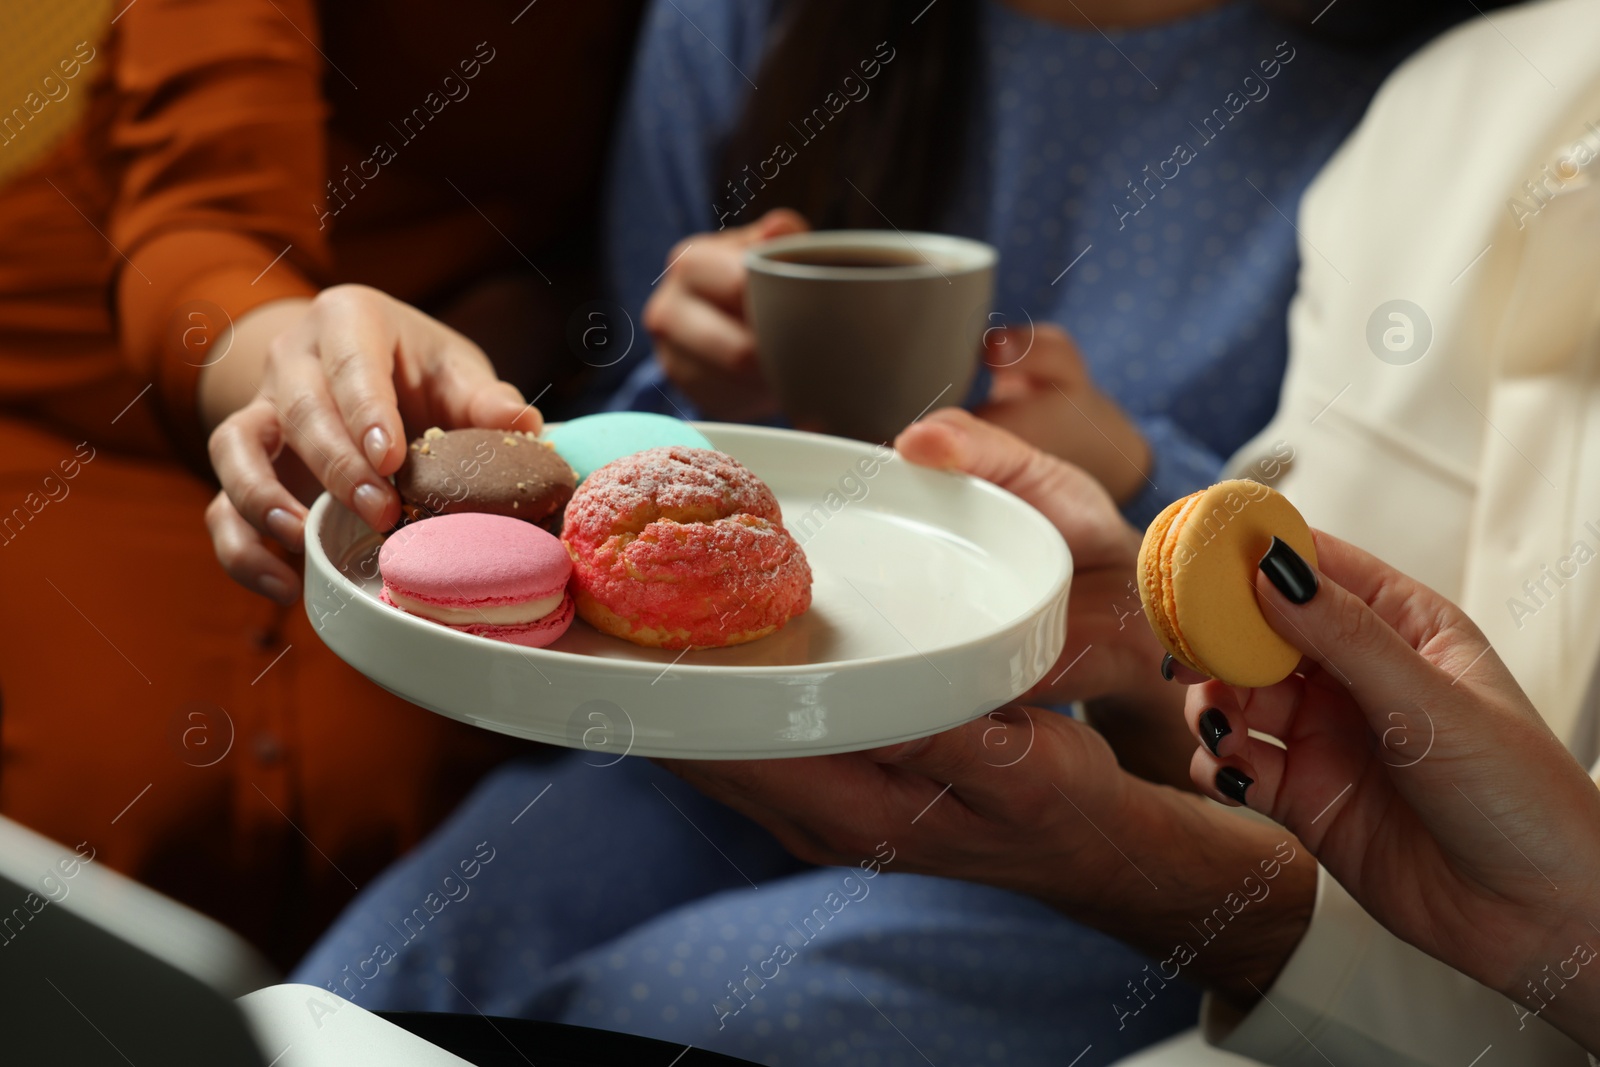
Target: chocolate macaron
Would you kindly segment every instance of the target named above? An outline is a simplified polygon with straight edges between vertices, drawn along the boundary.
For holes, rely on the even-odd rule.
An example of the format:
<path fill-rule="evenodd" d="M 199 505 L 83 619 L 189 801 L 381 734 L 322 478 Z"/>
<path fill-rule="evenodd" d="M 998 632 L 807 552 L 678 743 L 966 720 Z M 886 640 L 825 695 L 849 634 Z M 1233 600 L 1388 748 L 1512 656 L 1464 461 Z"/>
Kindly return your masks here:
<path fill-rule="evenodd" d="M 556 528 L 576 485 L 576 476 L 569 463 L 536 436 L 519 431 L 473 428 L 446 431 L 432 427 L 409 445 L 404 463 L 393 477 L 407 522 L 442 514 L 473 512 L 503 515 Z"/>

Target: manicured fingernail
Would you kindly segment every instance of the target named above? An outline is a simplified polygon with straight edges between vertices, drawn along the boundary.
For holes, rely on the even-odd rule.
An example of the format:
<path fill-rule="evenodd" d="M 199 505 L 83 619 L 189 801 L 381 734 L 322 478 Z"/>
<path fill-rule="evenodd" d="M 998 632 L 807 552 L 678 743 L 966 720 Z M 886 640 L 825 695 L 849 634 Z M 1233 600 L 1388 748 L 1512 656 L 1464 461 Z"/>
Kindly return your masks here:
<path fill-rule="evenodd" d="M 1213 755 L 1218 755 L 1218 747 L 1222 739 L 1233 732 L 1225 715 L 1216 707 L 1204 709 L 1198 720 L 1200 738 Z"/>
<path fill-rule="evenodd" d="M 1218 792 L 1242 805 L 1246 804 L 1246 790 L 1255 782 L 1252 778 L 1231 767 L 1223 767 L 1218 771 L 1215 782 Z"/>
<path fill-rule="evenodd" d="M 376 526 L 380 521 L 386 502 L 386 496 L 379 487 L 369 482 L 358 487 L 353 494 L 353 501 L 357 512 L 371 525 Z"/>
<path fill-rule="evenodd" d="M 288 585 L 278 577 L 271 575 L 263 575 L 257 579 L 257 587 L 262 593 L 278 603 L 287 605 L 294 601 L 294 593 Z"/>
<path fill-rule="evenodd" d="M 391 442 L 382 427 L 374 426 L 368 430 L 363 439 L 363 446 L 368 460 L 374 468 L 378 468 L 386 456 Z"/>
<path fill-rule="evenodd" d="M 1305 604 L 1317 593 L 1318 585 L 1315 574 L 1300 556 L 1285 542 L 1275 536 L 1269 549 L 1259 562 L 1260 569 L 1283 595 L 1294 604 Z"/>
<path fill-rule="evenodd" d="M 269 510 L 264 517 L 264 523 L 272 536 L 295 552 L 300 550 L 303 527 L 301 520 L 284 508 L 275 507 Z"/>
<path fill-rule="evenodd" d="M 1172 654 L 1168 653 L 1163 656 L 1160 667 L 1160 673 L 1165 680 L 1170 681 L 1174 680 L 1174 673 L 1175 659 Z"/>

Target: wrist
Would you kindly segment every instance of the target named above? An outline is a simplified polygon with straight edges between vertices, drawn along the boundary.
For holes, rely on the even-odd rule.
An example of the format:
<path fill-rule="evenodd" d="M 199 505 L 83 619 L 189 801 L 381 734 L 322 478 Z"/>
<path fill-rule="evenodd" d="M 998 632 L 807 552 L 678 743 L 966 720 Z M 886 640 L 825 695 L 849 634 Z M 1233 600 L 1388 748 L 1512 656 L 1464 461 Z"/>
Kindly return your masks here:
<path fill-rule="evenodd" d="M 1517 1010 L 1522 1027 L 1536 1017 L 1567 1034 L 1591 1053 L 1600 1052 L 1600 926 L 1583 915 L 1568 914 L 1550 924 L 1551 932 L 1507 981 L 1499 982 L 1480 976 L 1479 980 L 1500 991 L 1519 1006 Z"/>
<path fill-rule="evenodd" d="M 1218 995 L 1238 1009 L 1250 1010 L 1277 980 L 1304 938 L 1316 906 L 1319 867 L 1315 856 L 1286 828 L 1220 807 L 1201 797 L 1184 794 L 1197 828 L 1189 839 L 1227 832 L 1227 824 L 1242 823 L 1248 828 L 1232 827 L 1237 836 L 1223 858 L 1214 856 L 1219 880 L 1211 887 L 1214 897 L 1202 925 L 1209 931 L 1224 914 L 1235 916 L 1225 927 L 1227 944 L 1220 934 L 1213 944 L 1219 949 L 1201 962 L 1197 977 Z"/>
<path fill-rule="evenodd" d="M 1043 449 L 1079 466 L 1100 482 L 1119 507 L 1125 506 L 1149 484 L 1148 478 L 1154 462 L 1153 450 L 1133 418 L 1117 401 L 1090 382 L 1081 382 L 1062 389 L 1060 385 L 1054 387 L 1071 406 L 1052 432 L 1047 432 L 1044 440 L 1034 440 L 1032 434 L 1023 431 L 1022 436 Z"/>
<path fill-rule="evenodd" d="M 1113 408 L 1119 417 L 1113 422 L 1114 436 L 1118 438 L 1115 447 L 1124 463 L 1110 467 L 1114 474 L 1108 479 L 1107 488 L 1119 507 L 1125 507 L 1132 501 L 1150 484 L 1149 477 L 1154 464 L 1153 450 L 1136 424 L 1118 408 Z"/>
<path fill-rule="evenodd" d="M 1235 1006 L 1247 1010 L 1276 979 L 1306 932 L 1315 903 L 1318 866 L 1313 856 L 1287 830 L 1237 815 L 1196 796 L 1128 778 L 1120 821 L 1103 827 L 1116 846 L 1100 869 L 1106 876 L 1088 880 L 1070 871 L 1061 882 L 1070 890 L 1041 896 L 1058 909 L 1144 951 L 1158 961 L 1151 971 L 1169 982 L 1180 974 L 1209 988 Z"/>

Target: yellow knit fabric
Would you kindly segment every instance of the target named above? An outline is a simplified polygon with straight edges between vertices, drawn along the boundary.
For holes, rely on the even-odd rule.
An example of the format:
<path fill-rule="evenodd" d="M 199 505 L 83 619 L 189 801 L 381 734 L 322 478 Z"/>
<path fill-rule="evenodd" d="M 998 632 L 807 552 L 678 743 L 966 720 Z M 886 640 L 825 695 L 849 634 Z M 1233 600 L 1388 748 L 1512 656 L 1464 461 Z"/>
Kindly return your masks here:
<path fill-rule="evenodd" d="M 124 12 L 129 0 L 5 0 L 0 3 L 0 185 L 45 155 L 83 116 L 90 83 L 104 76 L 106 57 L 103 45 L 113 18 Z M 84 65 L 79 59 L 90 52 L 78 47 L 85 42 L 94 50 L 94 60 Z M 78 75 L 72 78 L 65 77 L 63 62 Z"/>

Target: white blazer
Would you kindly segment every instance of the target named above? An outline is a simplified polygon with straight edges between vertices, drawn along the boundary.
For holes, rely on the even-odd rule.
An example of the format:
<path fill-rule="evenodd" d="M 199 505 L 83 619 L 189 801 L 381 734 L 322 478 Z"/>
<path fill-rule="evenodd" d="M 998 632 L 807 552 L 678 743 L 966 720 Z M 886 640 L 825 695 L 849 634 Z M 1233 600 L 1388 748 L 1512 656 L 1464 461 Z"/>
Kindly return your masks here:
<path fill-rule="evenodd" d="M 1470 20 L 1420 51 L 1386 80 L 1363 121 L 1307 191 L 1299 215 L 1301 273 L 1290 315 L 1290 358 L 1277 416 L 1229 464 L 1236 474 L 1256 474 L 1286 444 L 1294 459 L 1276 483 L 1317 527 L 1361 545 L 1463 606 L 1543 714 L 1586 767 L 1600 757 L 1600 709 L 1595 681 L 1600 637 L 1600 0 L 1545 0 Z M 1586 1067 L 1587 1055 L 1542 1022 L 1382 930 L 1324 871 L 1309 931 L 1263 1002 L 1241 1019 L 1208 1001 L 1202 1026 L 1213 1045 L 1250 1058 L 1240 1061 L 1189 1036 L 1137 1057 L 1128 1066 L 1260 1062 L 1286 1067 L 1500 1067 Z M 1426 749 L 1425 719 L 1409 742 Z"/>

